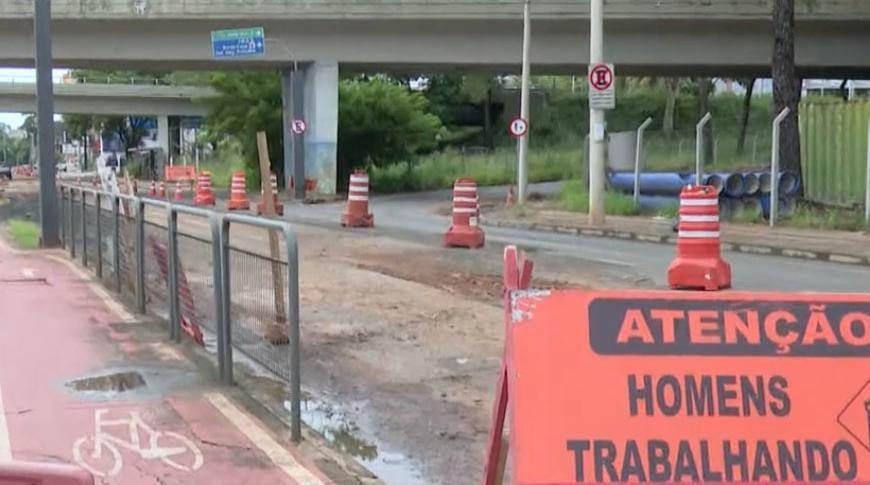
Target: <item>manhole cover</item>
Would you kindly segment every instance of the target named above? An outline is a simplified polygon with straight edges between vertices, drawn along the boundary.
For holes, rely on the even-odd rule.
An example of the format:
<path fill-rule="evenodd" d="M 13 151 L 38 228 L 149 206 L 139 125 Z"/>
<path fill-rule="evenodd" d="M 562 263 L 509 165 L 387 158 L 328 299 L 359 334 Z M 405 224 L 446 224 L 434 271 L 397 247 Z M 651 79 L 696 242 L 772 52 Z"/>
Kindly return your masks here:
<path fill-rule="evenodd" d="M 68 386 L 75 390 L 80 391 L 113 392 L 121 393 L 143 387 L 147 385 L 145 379 L 137 372 L 123 372 L 106 375 L 85 378 L 69 382 Z"/>

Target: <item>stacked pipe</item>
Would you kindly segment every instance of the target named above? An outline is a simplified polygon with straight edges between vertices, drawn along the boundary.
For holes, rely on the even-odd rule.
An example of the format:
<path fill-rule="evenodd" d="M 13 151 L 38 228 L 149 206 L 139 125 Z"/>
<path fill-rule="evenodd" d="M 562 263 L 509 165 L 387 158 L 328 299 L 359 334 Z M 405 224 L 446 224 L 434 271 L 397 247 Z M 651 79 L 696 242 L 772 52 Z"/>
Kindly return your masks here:
<path fill-rule="evenodd" d="M 770 195 L 772 181 L 770 171 L 713 172 L 705 174 L 699 184 L 694 174 L 682 172 L 653 172 L 641 173 L 639 179 L 640 198 L 641 207 L 645 209 L 657 209 L 662 207 L 675 205 L 680 193 L 684 187 L 691 185 L 702 185 L 715 188 L 720 198 L 720 212 L 724 220 L 742 214 L 750 214 L 755 217 L 769 217 Z M 780 216 L 788 216 L 795 208 L 795 198 L 800 188 L 801 181 L 799 176 L 791 171 L 783 171 L 777 176 L 780 198 Z M 616 190 L 631 194 L 634 189 L 634 174 L 629 172 L 613 172 L 608 175 L 610 186 Z"/>

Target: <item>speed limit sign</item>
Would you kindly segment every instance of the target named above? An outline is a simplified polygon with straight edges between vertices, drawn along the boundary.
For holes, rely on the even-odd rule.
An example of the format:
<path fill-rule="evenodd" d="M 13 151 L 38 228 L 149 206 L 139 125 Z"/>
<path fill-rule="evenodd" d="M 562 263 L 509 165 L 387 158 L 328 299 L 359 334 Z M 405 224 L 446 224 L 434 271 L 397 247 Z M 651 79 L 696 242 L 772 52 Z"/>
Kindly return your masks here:
<path fill-rule="evenodd" d="M 509 128 L 509 132 L 512 137 L 516 138 L 520 138 L 526 135 L 529 128 L 528 123 L 524 118 L 518 117 L 513 119 L 510 123 Z"/>

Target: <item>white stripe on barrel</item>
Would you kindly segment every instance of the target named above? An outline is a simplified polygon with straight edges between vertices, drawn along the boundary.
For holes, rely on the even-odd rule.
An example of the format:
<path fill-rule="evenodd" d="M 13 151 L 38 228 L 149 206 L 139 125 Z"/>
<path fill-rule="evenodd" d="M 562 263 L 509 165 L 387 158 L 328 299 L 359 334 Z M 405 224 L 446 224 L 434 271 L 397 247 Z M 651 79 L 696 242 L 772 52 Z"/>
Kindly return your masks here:
<path fill-rule="evenodd" d="M 718 215 L 681 215 L 680 218 L 681 222 L 687 222 L 692 223 L 699 222 L 697 223 L 719 222 L 720 219 Z"/>
<path fill-rule="evenodd" d="M 679 238 L 696 239 L 717 239 L 721 236 L 719 231 L 684 231 L 680 230 L 678 234 Z"/>
<path fill-rule="evenodd" d="M 681 206 L 692 207 L 718 206 L 718 199 L 692 199 L 684 198 L 680 201 Z"/>

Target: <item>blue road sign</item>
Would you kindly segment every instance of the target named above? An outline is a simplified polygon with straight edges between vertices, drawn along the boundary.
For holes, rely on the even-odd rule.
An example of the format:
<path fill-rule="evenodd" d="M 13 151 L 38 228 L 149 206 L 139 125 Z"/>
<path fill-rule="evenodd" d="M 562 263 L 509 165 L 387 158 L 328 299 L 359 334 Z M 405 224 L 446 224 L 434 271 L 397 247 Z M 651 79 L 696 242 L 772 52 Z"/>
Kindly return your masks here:
<path fill-rule="evenodd" d="M 238 29 L 215 31 L 211 33 L 211 40 L 214 59 L 223 59 L 245 57 L 252 57 L 263 56 L 265 53 L 265 32 L 263 27 L 258 28 Z"/>

